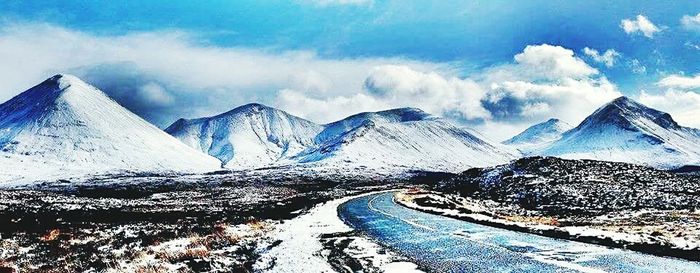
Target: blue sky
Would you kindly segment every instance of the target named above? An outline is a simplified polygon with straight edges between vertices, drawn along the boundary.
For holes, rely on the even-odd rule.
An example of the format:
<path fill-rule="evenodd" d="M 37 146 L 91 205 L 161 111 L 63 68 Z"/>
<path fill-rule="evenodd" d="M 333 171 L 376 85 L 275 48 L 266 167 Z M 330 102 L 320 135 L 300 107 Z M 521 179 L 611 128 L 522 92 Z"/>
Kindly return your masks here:
<path fill-rule="evenodd" d="M 700 70 L 700 19 L 700 1 L 382 1 L 376 0 L 212 1 L 131 1 L 127 4 L 116 1 L 26 1 L 6 0 L 0 3 L 0 46 L 7 58 L 24 57 L 37 63 L 23 65 L 18 69 L 6 63 L 0 71 L 11 71 L 0 95 L 3 100 L 27 88 L 42 77 L 61 72 L 75 74 L 102 89 L 124 105 L 160 126 L 165 126 L 179 116 L 191 117 L 213 114 L 249 101 L 259 101 L 320 122 L 329 122 L 321 117 L 336 118 L 353 111 L 376 110 L 383 107 L 420 106 L 420 96 L 429 96 L 431 112 L 486 131 L 504 127 L 503 133 L 491 133 L 497 139 L 549 116 L 560 116 L 574 124 L 608 97 L 623 94 L 672 113 L 688 125 L 699 126 L 693 123 L 700 79 L 693 76 Z M 579 60 L 596 71 L 553 75 L 545 73 L 555 61 L 575 66 Z M 579 113 L 560 113 L 569 106 L 559 96 L 566 96 L 575 101 L 585 97 L 591 106 L 574 109 Z M 519 62 L 515 57 L 529 46 L 551 46 L 541 51 L 533 50 Z M 552 94 L 563 88 L 592 89 L 589 93 L 574 91 Z M 166 53 L 177 55 L 176 61 L 150 56 Z M 534 91 L 524 83 L 552 88 Z M 338 104 L 349 110 L 329 114 Z M 526 71 L 540 69 L 544 72 L 532 74 Z M 27 57 L 38 52 L 41 58 Z M 202 80 L 186 80 L 190 75 Z M 441 101 L 440 97 L 449 98 L 452 102 Z M 227 79 L 226 68 L 232 73 Z"/>

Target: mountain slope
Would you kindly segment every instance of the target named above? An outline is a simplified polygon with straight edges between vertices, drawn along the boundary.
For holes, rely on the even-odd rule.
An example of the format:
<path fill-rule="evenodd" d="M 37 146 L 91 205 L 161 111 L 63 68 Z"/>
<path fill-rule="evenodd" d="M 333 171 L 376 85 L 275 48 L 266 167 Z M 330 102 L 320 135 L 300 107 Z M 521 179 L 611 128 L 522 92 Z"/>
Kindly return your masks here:
<path fill-rule="evenodd" d="M 2 176 L 10 180 L 27 178 L 37 175 L 41 177 L 55 177 L 126 170 L 137 172 L 159 172 L 163 171 L 190 172 L 214 170 L 218 167 L 218 162 L 213 158 L 187 147 L 169 135 L 119 105 L 100 91 L 77 78 L 69 75 L 56 75 L 0 105 L 0 160 L 4 166 L 13 166 L 2 171 Z"/>
<path fill-rule="evenodd" d="M 561 138 L 542 151 L 540 154 L 576 159 L 592 159 L 623 162 L 640 164 L 663 168 L 671 168 L 686 165 L 694 165 L 700 163 L 700 130 L 679 126 L 669 114 L 645 106 L 625 97 L 620 97 L 598 109 L 575 128 L 564 133 Z"/>
<path fill-rule="evenodd" d="M 506 162 L 516 157 L 513 153 L 504 150 L 497 145 L 491 144 L 476 137 L 464 130 L 418 109 L 402 108 L 372 113 L 361 113 L 327 125 L 325 129 L 315 137 L 315 146 L 294 158 L 301 162 L 324 162 L 334 164 L 356 164 L 372 167 L 402 167 L 429 170 L 460 171 L 473 166 L 484 166 Z"/>
<path fill-rule="evenodd" d="M 563 133 L 573 128 L 574 127 L 565 122 L 558 119 L 553 118 L 543 122 L 532 126 L 510 139 L 503 142 L 503 144 L 514 147 L 526 154 L 531 154 L 547 146 L 561 137 Z"/>
<path fill-rule="evenodd" d="M 283 111 L 259 104 L 248 104 L 216 116 L 190 120 L 180 119 L 167 128 L 166 131 L 189 146 L 216 157 L 228 168 L 239 168 L 260 167 L 273 164 L 281 159 L 297 154 L 313 143 L 313 139 L 323 128 L 322 126 L 287 113 Z"/>

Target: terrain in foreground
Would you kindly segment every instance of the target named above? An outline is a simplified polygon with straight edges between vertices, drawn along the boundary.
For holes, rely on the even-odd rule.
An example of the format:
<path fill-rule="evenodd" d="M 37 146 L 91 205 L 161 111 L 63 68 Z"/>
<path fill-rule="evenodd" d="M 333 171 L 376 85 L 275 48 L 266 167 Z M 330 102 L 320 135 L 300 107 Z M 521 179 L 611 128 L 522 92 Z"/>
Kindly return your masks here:
<path fill-rule="evenodd" d="M 432 192 L 410 191 L 398 198 L 402 204 L 417 209 L 481 223 L 556 237 L 631 249 L 654 254 L 697 260 L 700 255 L 700 199 L 697 190 L 700 186 L 700 179 L 694 175 L 683 175 L 630 164 L 583 160 L 566 160 L 555 158 L 533 157 L 494 167 L 471 169 L 434 187 Z"/>

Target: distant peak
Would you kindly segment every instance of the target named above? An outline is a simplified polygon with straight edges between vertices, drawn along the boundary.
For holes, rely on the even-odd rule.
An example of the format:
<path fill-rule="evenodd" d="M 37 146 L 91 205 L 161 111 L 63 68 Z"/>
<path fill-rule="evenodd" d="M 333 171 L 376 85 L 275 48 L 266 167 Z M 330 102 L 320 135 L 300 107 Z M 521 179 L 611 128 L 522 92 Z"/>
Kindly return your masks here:
<path fill-rule="evenodd" d="M 504 144 L 543 143 L 555 140 L 563 133 L 573 127 L 567 123 L 556 118 L 550 118 L 549 120 L 533 125 L 529 127 L 519 134 L 503 142 Z"/>

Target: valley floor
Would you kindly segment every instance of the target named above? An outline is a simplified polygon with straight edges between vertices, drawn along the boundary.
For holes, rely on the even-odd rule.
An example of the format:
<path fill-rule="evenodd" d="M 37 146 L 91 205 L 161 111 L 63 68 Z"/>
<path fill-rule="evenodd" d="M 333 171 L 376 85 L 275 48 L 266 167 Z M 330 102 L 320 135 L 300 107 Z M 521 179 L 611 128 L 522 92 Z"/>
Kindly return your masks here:
<path fill-rule="evenodd" d="M 292 175 L 297 178 L 281 175 L 271 177 L 247 173 L 244 177 L 234 174 L 217 174 L 187 177 L 108 177 L 82 183 L 49 184 L 26 188 L 0 190 L 0 271 L 15 270 L 24 272 L 298 272 L 300 260 L 316 266 L 322 272 L 362 268 L 367 272 L 382 272 L 394 268 L 404 268 L 410 264 L 395 261 L 397 257 L 352 231 L 337 218 L 337 205 L 347 196 L 398 186 L 402 183 L 351 181 L 338 177 L 336 181 Z"/>

